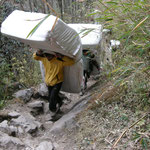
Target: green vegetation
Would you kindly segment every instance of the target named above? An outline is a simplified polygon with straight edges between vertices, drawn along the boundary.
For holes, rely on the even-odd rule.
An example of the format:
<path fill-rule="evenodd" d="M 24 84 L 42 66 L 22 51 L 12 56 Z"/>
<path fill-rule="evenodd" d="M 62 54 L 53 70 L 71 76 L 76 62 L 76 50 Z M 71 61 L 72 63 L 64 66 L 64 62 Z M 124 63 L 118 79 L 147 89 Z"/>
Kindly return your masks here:
<path fill-rule="evenodd" d="M 113 37 L 121 41 L 121 47 L 117 52 L 113 52 L 113 56 L 114 68 L 112 67 L 108 77 L 113 81 L 114 85 L 116 85 L 124 88 L 123 92 L 126 93 L 126 99 L 136 99 L 135 103 L 138 107 L 142 109 L 146 107 L 149 103 L 150 81 L 150 40 L 150 29 L 149 31 L 150 23 L 150 17 L 149 10 L 150 2 L 147 0 L 135 0 L 137 1 L 121 0 L 107 1 L 99 0 L 99 2 L 94 2 L 98 8 L 99 12 L 98 11 L 99 17 L 97 19 L 100 23 L 103 22 L 104 28 L 111 28 L 113 31 Z"/>
<path fill-rule="evenodd" d="M 111 143 L 113 145 L 115 141 L 112 143 L 104 140 L 107 136 L 107 138 L 113 135 L 110 130 L 115 133 L 118 137 L 120 136 L 115 130 L 120 130 L 119 134 L 123 133 L 124 129 L 128 127 L 135 122 L 145 114 L 148 113 L 147 116 L 134 126 L 132 128 L 126 135 L 126 138 L 120 139 L 116 148 L 120 150 L 128 148 L 135 149 L 143 149 L 147 150 L 150 149 L 150 139 L 149 130 L 150 122 L 149 118 L 150 98 L 150 27 L 150 15 L 149 11 L 150 1 L 146 0 L 114 0 L 112 1 L 100 0 L 97 2 L 93 2 L 98 11 L 95 13 L 99 16 L 96 20 L 103 24 L 104 28 L 112 29 L 113 32 L 112 37 L 113 38 L 121 41 L 121 47 L 117 51 L 113 52 L 113 61 L 114 65 L 113 67 L 105 66 L 104 70 L 107 70 L 108 74 L 103 74 L 108 76 L 103 81 L 106 86 L 100 89 L 92 100 L 91 105 L 89 108 L 90 110 L 86 112 L 82 115 L 83 121 L 81 118 L 79 122 L 81 126 L 80 133 L 82 129 L 82 135 L 78 134 L 78 140 L 81 140 L 89 136 L 92 131 L 96 133 L 95 138 L 91 136 L 92 139 L 88 140 L 89 143 L 98 143 L 98 145 L 102 146 L 109 148 L 113 146 L 106 146 Z M 87 125 L 85 120 L 91 120 Z M 115 137 L 111 137 L 111 140 L 117 138 Z M 93 13 L 88 15 L 90 16 L 94 14 Z M 85 145 L 86 149 L 89 146 Z M 96 120 L 98 123 L 95 124 Z M 109 84 L 107 83 L 109 80 Z"/>
<path fill-rule="evenodd" d="M 1 38 L 0 45 L 0 79 L 1 77 L 0 84 L 0 108 L 2 108 L 2 107 L 8 99 L 11 99 L 12 94 L 17 90 L 30 87 L 34 85 L 39 83 L 41 81 L 39 80 L 41 77 L 39 71 L 38 63 L 35 63 L 33 59 L 32 58 L 32 53 L 30 52 L 30 48 L 23 44 L 15 40 L 13 40 L 4 36 L 0 33 Z M 4 19 L 16 8 L 8 2 L 6 2 L 1 6 L 0 11 L 0 25 Z"/>

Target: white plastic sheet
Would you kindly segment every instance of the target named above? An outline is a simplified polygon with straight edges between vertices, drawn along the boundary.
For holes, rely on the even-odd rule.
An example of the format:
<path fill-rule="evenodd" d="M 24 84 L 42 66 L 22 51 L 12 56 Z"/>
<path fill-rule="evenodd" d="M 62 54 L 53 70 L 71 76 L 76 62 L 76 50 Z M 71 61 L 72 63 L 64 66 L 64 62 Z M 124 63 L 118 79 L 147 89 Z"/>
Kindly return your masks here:
<path fill-rule="evenodd" d="M 47 52 L 49 53 L 58 52 L 64 55 L 72 57 L 75 57 L 76 60 L 79 60 L 82 54 L 81 51 L 82 48 L 80 39 L 77 33 L 74 29 L 70 27 L 60 19 L 58 19 L 55 26 L 54 25 L 56 18 L 55 16 L 51 15 L 41 24 L 32 36 L 27 37 L 28 35 L 34 27 L 44 19 L 48 14 L 36 13 L 26 12 L 18 10 L 15 10 L 10 14 L 2 24 L 1 28 L 1 32 L 6 35 L 18 40 L 26 44 L 27 44 L 36 49 L 43 49 Z M 53 25 L 54 27 L 53 31 L 52 32 Z"/>

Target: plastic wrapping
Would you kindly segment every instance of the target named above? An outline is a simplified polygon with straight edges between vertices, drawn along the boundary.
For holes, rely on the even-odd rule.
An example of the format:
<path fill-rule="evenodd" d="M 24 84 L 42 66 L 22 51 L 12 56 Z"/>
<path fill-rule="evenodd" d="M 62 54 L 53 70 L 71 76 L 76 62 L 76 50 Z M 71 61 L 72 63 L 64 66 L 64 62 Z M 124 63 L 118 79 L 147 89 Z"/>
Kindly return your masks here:
<path fill-rule="evenodd" d="M 45 19 L 37 29 L 32 36 L 27 37 L 30 32 L 34 29 L 36 25 L 42 21 L 48 14 L 36 13 L 26 12 L 18 10 L 15 10 L 8 16 L 2 24 L 1 28 L 1 32 L 6 35 L 13 38 L 18 40 L 26 44 L 31 46 L 32 48 L 39 49 L 43 49 L 48 53 L 58 52 L 64 55 L 72 57 L 75 57 L 76 60 L 79 60 L 81 58 L 82 52 L 81 54 L 82 47 L 80 38 L 77 33 L 74 29 L 70 27 L 60 19 L 57 20 L 56 25 L 53 24 L 55 24 L 56 17 L 52 15 L 51 15 Z M 53 25 L 54 29 L 52 31 Z"/>

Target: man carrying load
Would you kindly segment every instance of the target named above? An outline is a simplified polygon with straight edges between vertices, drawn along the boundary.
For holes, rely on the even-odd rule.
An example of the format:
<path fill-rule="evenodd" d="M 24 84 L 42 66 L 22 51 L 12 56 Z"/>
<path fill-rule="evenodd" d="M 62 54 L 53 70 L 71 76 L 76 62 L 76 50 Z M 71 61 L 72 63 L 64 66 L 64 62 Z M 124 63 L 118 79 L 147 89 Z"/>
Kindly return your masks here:
<path fill-rule="evenodd" d="M 91 52 L 89 52 L 91 51 L 87 49 L 83 49 L 82 53 L 83 52 L 82 58 L 83 62 L 83 70 L 84 80 L 84 84 L 81 91 L 81 95 L 85 94 L 84 93 L 84 91 L 87 87 L 87 83 L 89 77 L 90 78 L 91 73 L 93 70 L 94 65 L 98 71 L 99 74 L 100 72 L 100 67 L 97 61 L 96 60 L 95 55 Z"/>
<path fill-rule="evenodd" d="M 48 53 L 44 53 L 42 50 L 38 50 L 37 52 L 33 54 L 34 59 L 42 62 L 44 66 L 45 72 L 45 82 L 48 88 L 49 96 L 48 94 L 49 105 L 49 109 L 51 112 L 51 116 L 52 118 L 55 117 L 56 113 L 59 111 L 62 104 L 62 101 L 58 94 L 61 88 L 64 78 L 63 71 L 65 66 L 70 66 L 74 64 L 75 62 L 74 60 L 66 56 L 64 56 L 60 54 L 53 55 Z"/>

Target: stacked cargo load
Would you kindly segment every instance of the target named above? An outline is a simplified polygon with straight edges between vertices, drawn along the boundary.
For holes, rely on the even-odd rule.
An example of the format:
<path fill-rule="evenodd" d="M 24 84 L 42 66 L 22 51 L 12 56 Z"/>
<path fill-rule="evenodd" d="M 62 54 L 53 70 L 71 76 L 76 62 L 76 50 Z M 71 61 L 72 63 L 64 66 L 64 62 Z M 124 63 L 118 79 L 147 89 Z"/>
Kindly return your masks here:
<path fill-rule="evenodd" d="M 89 50 L 92 54 L 94 54 L 95 56 L 94 60 L 95 59 L 98 63 L 100 67 L 100 54 L 102 38 L 102 32 L 103 30 L 102 25 L 94 24 L 67 24 L 76 31 L 79 35 L 81 39 L 82 46 L 82 50 L 83 49 Z M 96 75 L 99 73 L 97 69 L 95 68 L 97 67 L 93 67 L 93 72 L 92 70 L 91 74 Z"/>
<path fill-rule="evenodd" d="M 57 53 L 74 58 L 76 62 L 75 64 L 71 66 L 65 67 L 64 72 L 64 81 L 62 87 L 62 91 L 73 93 L 77 93 L 80 92 L 81 88 L 82 78 L 83 74 L 82 61 L 81 59 L 82 55 L 82 47 L 81 40 L 78 34 L 74 29 L 70 27 L 60 19 L 52 15 L 47 14 L 37 13 L 26 12 L 18 10 L 15 10 L 6 18 L 2 24 L 1 28 L 1 32 L 7 36 L 17 40 L 26 44 L 30 46 L 34 49 L 40 49 L 44 50 L 44 52 L 52 54 Z M 40 71 L 44 74 L 44 68 Z"/>

